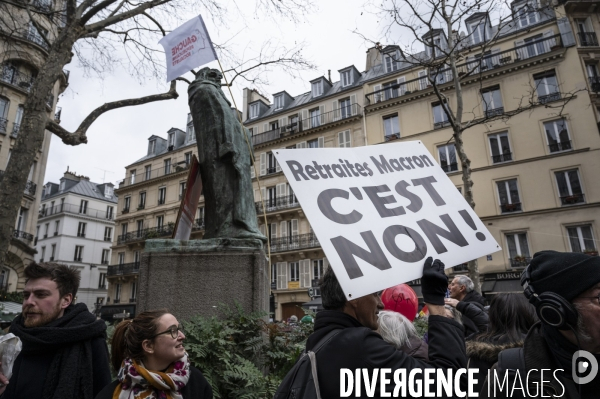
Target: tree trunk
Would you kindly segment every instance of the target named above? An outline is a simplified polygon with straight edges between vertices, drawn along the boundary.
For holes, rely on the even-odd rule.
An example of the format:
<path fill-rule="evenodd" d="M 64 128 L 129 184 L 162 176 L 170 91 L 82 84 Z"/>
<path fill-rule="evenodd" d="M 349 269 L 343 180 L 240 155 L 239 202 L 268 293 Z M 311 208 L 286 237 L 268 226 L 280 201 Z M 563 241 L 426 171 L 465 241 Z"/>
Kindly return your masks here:
<path fill-rule="evenodd" d="M 46 108 L 47 97 L 51 92 L 64 67 L 70 60 L 73 45 L 78 38 L 80 31 L 77 27 L 67 26 L 56 39 L 50 49 L 43 68 L 39 72 L 33 84 L 25 102 L 21 124 L 7 167 L 0 184 L 0 265 L 6 265 L 6 261 L 10 242 L 13 235 L 14 228 L 27 182 L 30 169 L 34 163 L 37 153 L 42 150 L 48 118 L 54 117 L 48 115 Z M 37 187 L 36 195 L 40 194 L 41 187 Z M 31 209 L 30 212 L 37 212 L 37 209 Z"/>

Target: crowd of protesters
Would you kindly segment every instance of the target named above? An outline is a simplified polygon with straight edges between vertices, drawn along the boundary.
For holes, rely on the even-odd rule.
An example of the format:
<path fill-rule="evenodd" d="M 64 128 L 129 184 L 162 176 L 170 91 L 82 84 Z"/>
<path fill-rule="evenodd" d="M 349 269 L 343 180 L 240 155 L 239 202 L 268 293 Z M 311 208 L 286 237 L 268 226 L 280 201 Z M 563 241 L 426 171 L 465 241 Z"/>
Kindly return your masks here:
<path fill-rule="evenodd" d="M 600 376 L 582 376 L 575 357 L 587 353 L 587 365 L 597 363 L 587 372 L 597 373 L 600 354 L 600 257 L 577 253 L 544 251 L 535 254 L 522 275 L 523 293 L 497 294 L 485 308 L 485 299 L 474 290 L 473 282 L 467 276 L 457 276 L 450 282 L 440 261 L 429 258 L 425 261 L 421 283 L 423 299 L 429 310 L 427 343 L 421 338 L 410 321 L 398 312 L 384 311 L 379 292 L 349 300 L 344 293 L 332 269 L 328 268 L 321 282 L 321 293 L 324 310 L 315 315 L 314 330 L 306 342 L 306 353 L 310 354 L 316 381 L 310 380 L 321 398 L 337 398 L 344 383 L 340 369 L 360 370 L 371 376 L 374 370 L 441 370 L 445 372 L 469 369 L 479 372 L 474 388 L 480 397 L 558 397 L 572 399 L 597 398 L 600 391 Z M 58 399 L 213 398 L 211 387 L 200 371 L 190 364 L 185 349 L 185 335 L 176 317 L 165 310 L 144 312 L 117 325 L 112 338 L 110 356 L 106 342 L 106 324 L 90 313 L 85 304 L 73 304 L 79 285 L 80 273 L 64 265 L 31 263 L 24 271 L 26 280 L 22 313 L 13 320 L 9 331 L 21 339 L 22 347 L 10 373 L 3 367 L 0 374 L 0 399 Z M 528 389 L 489 389 L 495 383 L 488 375 L 504 372 L 513 377 L 519 373 Z M 287 374 L 275 398 L 295 398 L 298 392 L 286 390 L 286 382 L 296 376 Z M 372 397 L 364 385 L 355 391 L 355 397 Z M 541 369 L 551 370 L 552 379 L 545 377 Z M 459 384 L 465 389 L 470 382 L 464 377 Z M 117 377 L 112 383 L 110 365 Z M 385 395 L 385 391 L 377 391 L 376 398 Z"/>

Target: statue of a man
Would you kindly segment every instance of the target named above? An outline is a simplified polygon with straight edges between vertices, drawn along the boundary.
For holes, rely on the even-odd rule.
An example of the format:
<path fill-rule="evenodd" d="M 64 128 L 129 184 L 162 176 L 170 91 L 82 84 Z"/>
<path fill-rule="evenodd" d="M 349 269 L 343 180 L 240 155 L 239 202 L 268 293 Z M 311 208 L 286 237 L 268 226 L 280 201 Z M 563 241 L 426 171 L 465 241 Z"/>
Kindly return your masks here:
<path fill-rule="evenodd" d="M 218 69 L 202 68 L 188 89 L 189 103 L 198 146 L 198 156 L 206 206 L 204 239 L 221 238 L 258 239 L 266 243 L 266 238 L 261 233 L 258 228 L 250 171 L 252 163 L 251 144 L 246 128 L 243 128 L 237 117 L 237 110 L 233 109 L 221 89 L 222 74 Z"/>

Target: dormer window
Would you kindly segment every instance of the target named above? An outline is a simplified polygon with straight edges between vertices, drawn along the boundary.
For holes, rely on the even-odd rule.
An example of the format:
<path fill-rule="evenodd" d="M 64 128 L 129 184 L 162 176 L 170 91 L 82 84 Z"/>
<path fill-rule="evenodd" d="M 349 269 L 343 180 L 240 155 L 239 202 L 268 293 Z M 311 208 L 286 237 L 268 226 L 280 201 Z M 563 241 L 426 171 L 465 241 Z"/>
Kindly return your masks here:
<path fill-rule="evenodd" d="M 104 196 L 107 198 L 111 198 L 113 194 L 113 188 L 110 186 L 105 186 L 104 192 Z"/>
<path fill-rule="evenodd" d="M 61 181 L 60 186 L 59 188 L 60 192 L 64 191 L 65 187 L 65 181 L 63 181 L 65 180 Z"/>
<path fill-rule="evenodd" d="M 320 81 L 314 82 L 312 84 L 312 96 L 315 97 L 319 96 L 323 94 L 323 84 L 322 80 L 318 80 Z"/>
<path fill-rule="evenodd" d="M 284 105 L 284 101 L 283 94 L 282 94 L 274 97 L 275 110 L 277 110 L 282 109 Z"/>
<path fill-rule="evenodd" d="M 394 52 L 385 55 L 385 66 L 386 72 L 390 72 L 395 71 L 399 69 L 398 52 Z"/>
<path fill-rule="evenodd" d="M 477 22 L 470 25 L 469 28 L 471 32 L 471 36 L 472 44 L 474 45 L 480 43 L 485 42 L 486 38 L 485 20 L 484 20 Z"/>
<path fill-rule="evenodd" d="M 252 119 L 258 117 L 259 111 L 259 104 L 257 103 L 250 105 L 250 118 Z"/>
<path fill-rule="evenodd" d="M 530 1 L 516 7 L 515 12 L 515 18 L 517 21 L 519 27 L 522 28 L 534 24 L 538 21 L 538 12 L 536 8 L 536 1 Z"/>
<path fill-rule="evenodd" d="M 148 155 L 151 155 L 155 153 L 156 145 L 156 140 L 150 140 L 149 143 L 148 151 Z"/>
<path fill-rule="evenodd" d="M 345 87 L 350 85 L 353 83 L 352 79 L 352 75 L 350 70 L 346 70 L 348 71 L 344 71 L 341 73 L 341 77 L 342 87 Z"/>
<path fill-rule="evenodd" d="M 174 133 L 169 133 L 168 138 L 168 146 L 172 148 L 171 149 L 174 147 L 175 143 L 175 133 L 173 132 Z"/>
<path fill-rule="evenodd" d="M 187 130 L 186 135 L 187 133 L 187 142 L 191 142 L 195 141 L 196 138 L 195 135 L 194 127 L 192 123 L 188 123 Z"/>

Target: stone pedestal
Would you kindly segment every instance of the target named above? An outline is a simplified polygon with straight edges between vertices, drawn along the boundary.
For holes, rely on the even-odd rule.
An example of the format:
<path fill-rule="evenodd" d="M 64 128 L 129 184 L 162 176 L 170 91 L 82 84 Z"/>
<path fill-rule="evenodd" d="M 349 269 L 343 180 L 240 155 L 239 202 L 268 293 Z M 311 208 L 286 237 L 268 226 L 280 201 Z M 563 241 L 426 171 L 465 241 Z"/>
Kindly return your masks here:
<path fill-rule="evenodd" d="M 222 304 L 233 305 L 237 300 L 247 312 L 258 311 L 268 312 L 269 306 L 270 280 L 267 260 L 259 240 L 212 239 L 191 241 L 169 240 L 146 240 L 141 262 L 137 302 L 138 314 L 144 311 L 165 308 L 179 319 L 185 320 L 197 315 L 206 316 L 218 315 L 217 306 Z"/>

